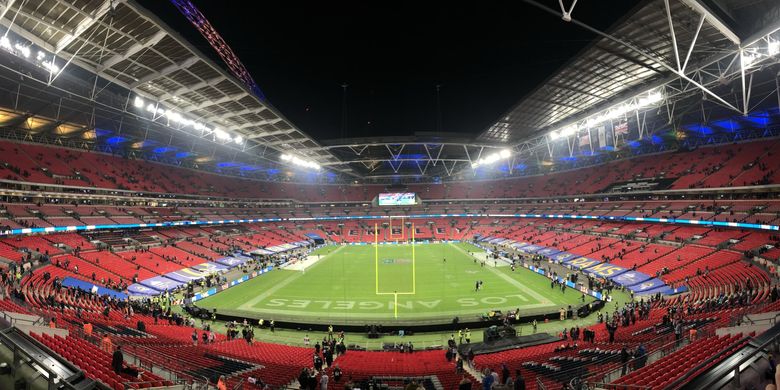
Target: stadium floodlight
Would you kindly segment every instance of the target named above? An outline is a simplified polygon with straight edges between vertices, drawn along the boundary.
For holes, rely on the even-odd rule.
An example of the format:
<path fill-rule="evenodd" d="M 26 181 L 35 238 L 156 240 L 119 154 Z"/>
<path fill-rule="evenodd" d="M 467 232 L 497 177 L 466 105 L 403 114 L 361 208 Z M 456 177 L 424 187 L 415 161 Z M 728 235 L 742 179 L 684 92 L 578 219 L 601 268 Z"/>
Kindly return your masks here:
<path fill-rule="evenodd" d="M 156 108 L 154 104 L 150 103 L 146 106 L 146 110 L 149 112 L 154 113 L 156 110 Z"/>
<path fill-rule="evenodd" d="M 551 131 L 549 134 L 550 141 L 551 140 L 558 140 L 556 139 L 560 138 L 560 134 L 556 131 Z"/>
<path fill-rule="evenodd" d="M 30 58 L 29 57 L 31 53 L 30 48 L 19 43 L 18 43 L 14 46 L 20 54 L 26 58 Z"/>
<path fill-rule="evenodd" d="M 318 170 L 322 169 L 320 165 L 312 161 L 308 161 L 300 158 L 296 156 L 287 154 L 282 154 L 279 158 L 283 161 L 291 163 L 298 166 Z"/>
<path fill-rule="evenodd" d="M 142 108 L 144 105 L 144 100 L 141 98 L 137 96 L 136 96 L 134 100 L 134 106 L 137 108 Z"/>
<path fill-rule="evenodd" d="M 232 137 L 228 133 L 223 130 L 216 128 L 213 131 L 217 139 L 222 140 L 232 140 Z"/>
<path fill-rule="evenodd" d="M 774 56 L 780 53 L 780 40 L 776 40 L 770 38 L 769 42 L 768 40 L 767 51 L 769 56 Z"/>
<path fill-rule="evenodd" d="M 743 51 L 741 57 L 741 63 L 743 68 L 745 68 L 749 67 L 757 60 L 757 56 L 751 53 L 750 53 Z"/>
<path fill-rule="evenodd" d="M 663 95 L 660 91 L 656 91 L 651 93 L 646 96 L 639 99 L 637 104 L 638 108 L 642 108 L 658 103 L 663 100 Z"/>
<path fill-rule="evenodd" d="M 563 129 L 560 133 L 561 137 L 568 137 L 576 134 L 579 128 L 575 125 L 571 125 Z"/>
<path fill-rule="evenodd" d="M 55 64 L 53 58 L 51 61 L 47 61 L 42 63 L 42 66 L 48 70 L 52 73 L 58 73 L 60 68 Z"/>
<path fill-rule="evenodd" d="M 12 50 L 12 46 L 10 40 L 7 36 L 2 36 L 4 37 L 0 37 L 0 47 L 4 48 L 9 51 Z"/>
<path fill-rule="evenodd" d="M 241 135 L 237 135 L 236 137 L 235 135 L 234 142 L 239 145 L 243 143 L 243 137 Z"/>
<path fill-rule="evenodd" d="M 41 61 L 45 59 L 45 57 L 46 53 L 43 51 L 38 51 L 36 59 L 39 61 Z"/>
<path fill-rule="evenodd" d="M 510 150 L 506 149 L 493 153 L 479 159 L 471 164 L 472 168 L 476 168 L 481 166 L 486 165 L 492 164 L 500 160 L 509 158 L 512 154 Z"/>
<path fill-rule="evenodd" d="M 169 109 L 165 112 L 165 116 L 171 121 L 175 123 L 179 123 L 183 121 L 183 117 L 179 113 Z"/>

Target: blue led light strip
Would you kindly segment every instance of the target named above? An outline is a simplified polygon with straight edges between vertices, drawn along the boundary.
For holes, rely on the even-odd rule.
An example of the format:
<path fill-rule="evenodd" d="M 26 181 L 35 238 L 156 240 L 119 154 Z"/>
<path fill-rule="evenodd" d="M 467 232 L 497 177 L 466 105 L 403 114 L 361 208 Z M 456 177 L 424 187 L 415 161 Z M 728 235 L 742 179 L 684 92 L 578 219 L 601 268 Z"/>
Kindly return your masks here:
<path fill-rule="evenodd" d="M 291 222 L 334 221 L 359 220 L 387 220 L 394 218 L 418 219 L 427 218 L 527 218 L 554 219 L 576 219 L 614 221 L 647 222 L 670 224 L 690 225 L 708 227 L 725 227 L 772 231 L 780 231 L 780 226 L 776 225 L 714 221 L 659 218 L 630 217 L 626 216 L 602 216 L 559 214 L 411 214 L 413 215 L 375 216 L 335 216 L 315 217 L 240 219 L 201 221 L 173 221 L 145 224 L 119 224 L 97 225 L 65 226 L 13 229 L 0 232 L 0 236 L 27 234 L 122 229 L 210 225 L 218 225 L 244 223 Z"/>

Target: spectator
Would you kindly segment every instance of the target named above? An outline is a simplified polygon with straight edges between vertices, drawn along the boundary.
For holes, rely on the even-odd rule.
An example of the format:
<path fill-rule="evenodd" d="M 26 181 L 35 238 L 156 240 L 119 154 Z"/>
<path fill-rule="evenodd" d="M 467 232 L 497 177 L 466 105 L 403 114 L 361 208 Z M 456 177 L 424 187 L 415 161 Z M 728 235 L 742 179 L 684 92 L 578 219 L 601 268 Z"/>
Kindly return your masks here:
<path fill-rule="evenodd" d="M 120 374 L 122 372 L 123 362 L 123 355 L 121 351 L 121 346 L 118 346 L 114 352 L 112 358 L 111 366 L 114 371 L 116 374 Z"/>
<path fill-rule="evenodd" d="M 516 368 L 516 378 L 515 378 L 513 390 L 526 390 L 526 387 L 524 379 L 521 374 L 520 370 Z"/>
<path fill-rule="evenodd" d="M 320 379 L 320 390 L 327 390 L 328 386 L 328 382 L 329 378 L 325 372 L 323 372 Z"/>
<path fill-rule="evenodd" d="M 466 375 L 463 375 L 461 381 L 460 381 L 458 386 L 458 390 L 471 390 L 472 388 L 472 382 L 468 379 Z"/>

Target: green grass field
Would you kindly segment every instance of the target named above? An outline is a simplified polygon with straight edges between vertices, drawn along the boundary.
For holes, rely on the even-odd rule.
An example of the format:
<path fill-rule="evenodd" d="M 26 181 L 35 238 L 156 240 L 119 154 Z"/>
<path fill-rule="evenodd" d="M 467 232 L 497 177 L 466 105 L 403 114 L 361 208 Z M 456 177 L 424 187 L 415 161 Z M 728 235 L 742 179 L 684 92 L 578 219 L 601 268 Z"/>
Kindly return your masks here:
<path fill-rule="evenodd" d="M 504 311 L 520 307 L 525 313 L 553 312 L 563 306 L 580 304 L 582 294 L 569 288 L 565 294 L 558 289 L 551 289 L 549 279 L 522 268 L 513 271 L 507 266 L 483 266 L 468 253 L 482 251 L 467 243 L 451 244 L 438 244 L 392 245 L 334 246 L 321 248 L 315 253 L 323 257 L 304 271 L 278 270 L 256 278 L 198 302 L 198 306 L 205 308 L 216 308 L 218 312 L 270 319 L 305 319 L 338 323 L 362 323 L 374 320 L 393 321 L 449 320 L 457 315 L 465 320 L 497 308 Z M 483 281 L 482 290 L 475 291 L 476 280 Z"/>

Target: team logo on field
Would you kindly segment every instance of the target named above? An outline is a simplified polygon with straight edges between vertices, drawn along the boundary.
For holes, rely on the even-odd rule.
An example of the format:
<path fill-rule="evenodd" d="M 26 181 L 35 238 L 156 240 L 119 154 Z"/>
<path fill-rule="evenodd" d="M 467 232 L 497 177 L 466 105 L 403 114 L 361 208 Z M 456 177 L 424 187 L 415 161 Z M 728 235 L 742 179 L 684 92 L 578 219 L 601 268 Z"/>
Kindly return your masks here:
<path fill-rule="evenodd" d="M 384 264 L 411 264 L 411 260 L 407 259 L 383 259 L 382 262 Z"/>

